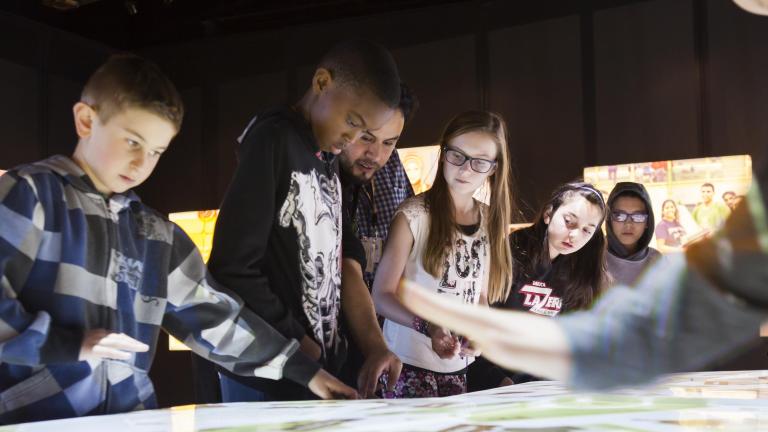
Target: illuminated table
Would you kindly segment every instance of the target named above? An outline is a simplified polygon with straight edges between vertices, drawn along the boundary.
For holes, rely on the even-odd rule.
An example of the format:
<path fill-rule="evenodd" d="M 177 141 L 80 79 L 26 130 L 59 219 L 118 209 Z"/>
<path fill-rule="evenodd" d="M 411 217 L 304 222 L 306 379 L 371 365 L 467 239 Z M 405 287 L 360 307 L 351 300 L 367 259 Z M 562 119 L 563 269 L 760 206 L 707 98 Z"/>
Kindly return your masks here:
<path fill-rule="evenodd" d="M 557 431 L 601 430 L 628 431 L 735 430 L 753 431 L 768 430 L 768 371 L 747 371 L 743 372 L 715 372 L 670 375 L 652 387 L 597 394 L 570 392 L 557 382 L 536 382 L 439 399 L 284 402 L 271 402 L 189 406 L 116 415 L 89 417 L 0 427 L 0 432 L 73 431 L 81 432 L 182 431 L 238 432 L 253 431 L 445 431 L 457 432 L 506 430 Z"/>

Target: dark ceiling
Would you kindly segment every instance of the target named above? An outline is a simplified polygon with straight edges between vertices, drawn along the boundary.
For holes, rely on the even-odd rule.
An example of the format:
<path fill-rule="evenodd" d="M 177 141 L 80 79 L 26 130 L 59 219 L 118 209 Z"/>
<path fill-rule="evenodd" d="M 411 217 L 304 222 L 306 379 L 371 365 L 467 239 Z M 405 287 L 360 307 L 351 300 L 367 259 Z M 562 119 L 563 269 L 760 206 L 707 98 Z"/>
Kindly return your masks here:
<path fill-rule="evenodd" d="M 335 19 L 356 17 L 459 2 L 463 0 L 1 0 L 0 5 L 1 10 L 58 28 L 123 49 L 139 48 L 144 46 L 244 32 L 251 32 L 320 22 Z"/>
<path fill-rule="evenodd" d="M 503 20 L 505 25 L 637 2 L 643 0 L 549 0 L 545 1 L 497 0 L 1 0 L 0 10 L 102 42 L 118 49 L 135 49 L 153 45 L 171 43 L 222 35 L 261 31 L 341 19 L 374 15 L 453 4 L 463 4 L 485 10 L 489 21 Z M 494 14 L 494 10 L 514 10 L 513 14 Z M 500 26 L 501 22 L 491 22 L 491 27 Z"/>

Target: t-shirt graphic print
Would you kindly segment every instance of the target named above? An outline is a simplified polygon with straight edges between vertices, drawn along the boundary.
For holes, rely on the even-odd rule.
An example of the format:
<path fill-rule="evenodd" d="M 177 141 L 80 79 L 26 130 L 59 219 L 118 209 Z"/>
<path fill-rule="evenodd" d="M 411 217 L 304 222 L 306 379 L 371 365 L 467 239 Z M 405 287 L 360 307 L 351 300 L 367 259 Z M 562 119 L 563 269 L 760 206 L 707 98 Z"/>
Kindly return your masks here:
<path fill-rule="evenodd" d="M 538 314 L 552 317 L 558 314 L 562 308 L 562 298 L 558 296 L 552 295 L 554 289 L 547 287 L 546 283 L 538 281 L 533 281 L 524 285 L 518 290 L 518 294 L 522 299 L 522 306 L 530 312 Z"/>
<path fill-rule="evenodd" d="M 339 340 L 338 318 L 340 310 L 341 220 L 340 184 L 337 177 L 329 178 L 313 169 L 310 173 L 292 172 L 288 195 L 279 212 L 279 222 L 282 227 L 294 227 L 297 233 L 302 285 L 302 306 L 316 340 L 321 342 L 324 353 L 334 352 Z"/>

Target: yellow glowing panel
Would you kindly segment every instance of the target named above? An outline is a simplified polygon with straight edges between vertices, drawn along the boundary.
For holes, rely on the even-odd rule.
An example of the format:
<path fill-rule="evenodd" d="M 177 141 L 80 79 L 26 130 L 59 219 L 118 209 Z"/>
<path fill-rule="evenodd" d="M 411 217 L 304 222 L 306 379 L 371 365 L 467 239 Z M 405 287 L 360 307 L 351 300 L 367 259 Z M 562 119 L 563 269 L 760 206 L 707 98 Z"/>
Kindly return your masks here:
<path fill-rule="evenodd" d="M 190 351 L 190 349 L 180 341 L 172 336 L 168 335 L 169 340 L 169 344 L 168 347 L 169 351 Z"/>
<path fill-rule="evenodd" d="M 193 211 L 174 213 L 169 214 L 169 219 L 183 229 L 199 249 L 204 261 L 207 263 L 211 251 L 213 235 L 216 221 L 219 211 L 217 210 L 204 210 L 200 211 Z"/>
<path fill-rule="evenodd" d="M 183 229 L 198 248 L 202 256 L 203 260 L 207 263 L 211 251 L 213 235 L 216 221 L 219 211 L 217 210 L 202 210 L 174 213 L 169 214 L 169 219 Z M 169 335 L 169 351 L 177 351 L 190 350 L 184 344 Z"/>

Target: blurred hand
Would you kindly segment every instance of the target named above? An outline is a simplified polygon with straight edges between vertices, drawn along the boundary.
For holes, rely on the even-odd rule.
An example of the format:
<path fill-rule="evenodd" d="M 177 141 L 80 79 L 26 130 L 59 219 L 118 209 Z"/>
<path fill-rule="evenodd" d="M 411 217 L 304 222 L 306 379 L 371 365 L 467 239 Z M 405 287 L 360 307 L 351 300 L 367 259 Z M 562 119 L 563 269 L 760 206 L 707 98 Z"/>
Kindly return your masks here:
<path fill-rule="evenodd" d="M 461 343 L 460 345 L 461 349 L 460 350 L 459 355 L 463 356 L 467 356 L 476 357 L 481 355 L 481 350 L 475 346 L 473 342 L 463 337 L 459 339 Z"/>
<path fill-rule="evenodd" d="M 344 384 L 324 370 L 320 368 L 308 384 L 308 388 L 315 394 L 323 399 L 358 399 L 359 397 L 357 391 L 350 387 Z"/>
<path fill-rule="evenodd" d="M 145 352 L 149 350 L 149 346 L 122 333 L 113 333 L 103 329 L 93 329 L 85 332 L 78 360 L 83 361 L 105 359 L 129 360 L 133 352 Z"/>
<path fill-rule="evenodd" d="M 375 397 L 379 378 L 383 373 L 387 373 L 387 391 L 393 391 L 402 370 L 402 363 L 398 357 L 389 350 L 383 350 L 367 357 L 362 367 L 358 377 L 358 390 L 362 398 L 370 398 Z"/>
<path fill-rule="evenodd" d="M 461 347 L 458 337 L 453 335 L 448 329 L 434 325 L 430 325 L 427 332 L 431 335 L 432 348 L 437 355 L 442 359 L 449 359 L 454 357 L 459 354 Z"/>

